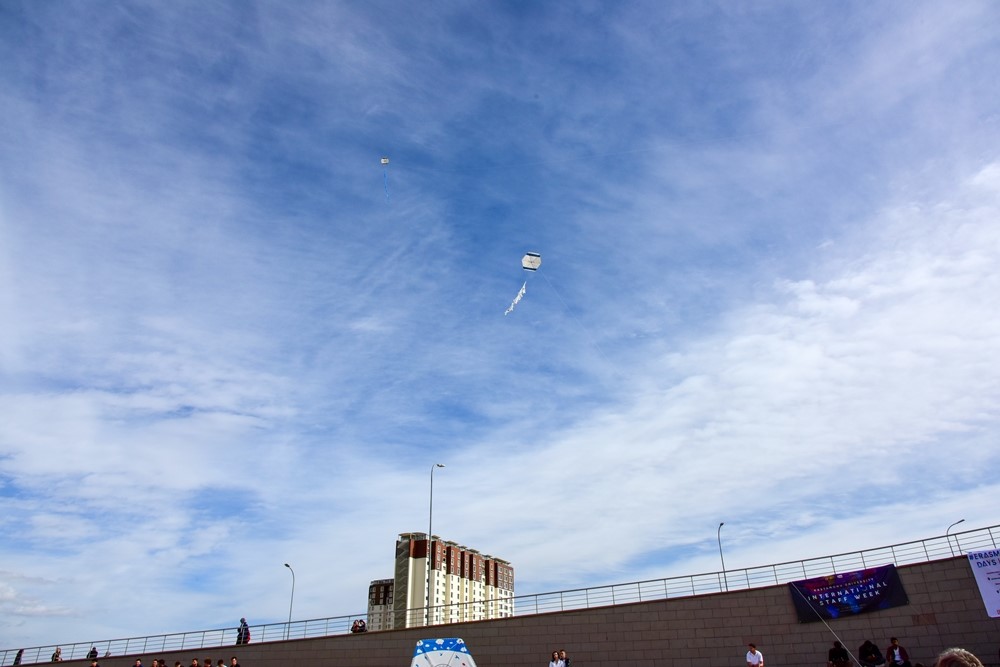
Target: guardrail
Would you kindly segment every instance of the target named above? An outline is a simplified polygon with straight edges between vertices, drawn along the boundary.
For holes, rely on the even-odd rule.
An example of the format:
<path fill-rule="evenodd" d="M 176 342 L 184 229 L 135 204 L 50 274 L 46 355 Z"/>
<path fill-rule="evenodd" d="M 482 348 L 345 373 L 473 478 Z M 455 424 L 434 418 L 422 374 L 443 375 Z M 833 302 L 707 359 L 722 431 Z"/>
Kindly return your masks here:
<path fill-rule="evenodd" d="M 85 660 L 92 648 L 96 648 L 100 657 L 132 655 L 145 655 L 158 652 L 218 649 L 223 646 L 227 653 L 214 656 L 217 661 L 220 657 L 227 662 L 232 648 L 236 646 L 237 628 L 233 628 L 193 631 L 160 635 L 105 640 L 28 648 L 24 650 L 20 665 L 52 662 L 51 657 L 57 648 L 61 648 L 62 661 Z M 355 619 L 364 619 L 365 615 L 346 616 L 250 626 L 251 638 L 254 643 L 321 637 L 348 633 Z M 17 651 L 10 649 L 3 651 L 1 665 L 11 665 Z"/>
<path fill-rule="evenodd" d="M 521 616 L 751 589 L 889 564 L 904 565 L 947 559 L 969 551 L 999 548 L 1000 529 L 1000 525 L 868 550 L 756 567 L 513 597 L 513 616 Z M 236 643 L 237 628 L 229 628 L 76 643 L 62 645 L 62 660 L 83 660 L 94 646 L 100 656 L 147 655 L 151 653 L 188 650 L 207 651 L 224 647 L 227 653 Z M 367 613 L 343 616 L 250 626 L 253 643 L 322 637 L 349 633 L 354 620 L 366 618 Z M 57 645 L 23 648 L 20 665 L 49 662 Z M 2 650 L 0 665 L 12 665 L 18 649 Z M 433 616 L 451 617 L 451 605 L 432 608 Z M 417 618 L 424 619 L 424 608 L 407 610 L 419 612 Z M 483 606 L 482 602 L 468 603 Z"/>
<path fill-rule="evenodd" d="M 757 567 L 564 591 L 523 596 L 514 598 L 516 616 L 563 611 L 672 598 L 686 597 L 771 586 L 803 579 L 854 571 L 887 564 L 906 565 L 950 558 L 965 552 L 996 548 L 1000 539 L 1000 526 L 987 528 L 873 549 Z"/>

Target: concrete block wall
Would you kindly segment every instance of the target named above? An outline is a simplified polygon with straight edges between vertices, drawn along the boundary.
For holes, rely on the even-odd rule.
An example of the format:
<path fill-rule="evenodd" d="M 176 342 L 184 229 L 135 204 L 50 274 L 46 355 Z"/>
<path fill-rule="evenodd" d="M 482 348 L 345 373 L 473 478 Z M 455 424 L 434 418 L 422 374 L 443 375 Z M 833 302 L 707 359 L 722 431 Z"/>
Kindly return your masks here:
<path fill-rule="evenodd" d="M 967 560 L 959 558 L 898 568 L 910 605 L 827 622 L 799 623 L 787 585 L 751 590 L 481 622 L 382 632 L 140 656 L 147 667 L 153 658 L 163 657 L 171 666 L 177 659 L 186 667 L 192 659 L 237 657 L 243 667 L 408 667 L 416 640 L 431 637 L 463 637 L 480 667 L 546 667 L 552 649 L 565 648 L 573 659 L 573 667 L 745 667 L 746 643 L 753 641 L 764 654 L 768 667 L 826 667 L 826 654 L 837 634 L 852 653 L 867 638 L 884 650 L 891 636 L 898 637 L 914 661 L 930 666 L 941 649 L 957 645 L 976 653 L 987 667 L 1000 667 L 1000 619 L 989 619 Z M 137 655 L 101 660 L 101 667 L 131 667 Z"/>

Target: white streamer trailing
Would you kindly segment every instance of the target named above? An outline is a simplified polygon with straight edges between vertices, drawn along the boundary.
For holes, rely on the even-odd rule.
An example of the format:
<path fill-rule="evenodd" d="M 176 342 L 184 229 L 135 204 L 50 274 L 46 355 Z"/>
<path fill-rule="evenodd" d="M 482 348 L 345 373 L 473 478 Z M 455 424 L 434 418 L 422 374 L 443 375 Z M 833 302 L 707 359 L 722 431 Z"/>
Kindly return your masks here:
<path fill-rule="evenodd" d="M 506 315 L 513 311 L 516 306 L 522 299 L 526 292 L 526 281 L 520 289 L 518 293 L 508 308 L 505 310 L 504 315 Z"/>

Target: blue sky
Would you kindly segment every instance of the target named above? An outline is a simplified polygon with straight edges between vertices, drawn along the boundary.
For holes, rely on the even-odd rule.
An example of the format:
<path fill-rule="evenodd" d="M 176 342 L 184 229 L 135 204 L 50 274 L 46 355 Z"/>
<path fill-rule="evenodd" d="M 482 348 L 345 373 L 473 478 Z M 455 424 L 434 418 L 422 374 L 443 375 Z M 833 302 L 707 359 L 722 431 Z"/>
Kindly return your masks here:
<path fill-rule="evenodd" d="M 287 615 L 291 562 L 297 576 L 295 618 L 363 613 L 369 581 L 390 576 L 396 534 L 427 529 L 429 470 L 436 461 L 434 533 L 514 562 L 517 594 L 718 570 L 718 522 L 731 569 L 938 536 L 959 517 L 970 529 L 997 523 L 1000 419 L 1000 192 L 999 6 L 989 2 L 776 2 L 472 3 L 36 2 L 0 1 L 0 618 L 3 647 L 109 638 L 280 621 Z M 542 253 L 537 275 L 519 268 L 525 250 Z M 502 314 L 527 278 L 527 294 L 510 315 Z"/>

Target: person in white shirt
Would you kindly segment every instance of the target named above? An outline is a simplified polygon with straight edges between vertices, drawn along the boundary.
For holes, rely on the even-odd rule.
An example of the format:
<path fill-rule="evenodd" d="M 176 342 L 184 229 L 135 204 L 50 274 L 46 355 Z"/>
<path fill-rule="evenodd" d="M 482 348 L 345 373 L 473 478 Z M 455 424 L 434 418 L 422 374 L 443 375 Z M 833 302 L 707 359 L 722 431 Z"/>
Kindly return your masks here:
<path fill-rule="evenodd" d="M 757 650 L 755 644 L 751 643 L 749 645 L 749 650 L 746 655 L 747 667 L 764 667 L 764 661 L 762 653 Z"/>
<path fill-rule="evenodd" d="M 900 645 L 897 637 L 891 637 L 890 641 L 890 645 L 886 650 L 886 659 L 889 664 L 899 667 L 911 667 L 911 663 L 909 659 L 908 653 L 905 648 Z"/>

